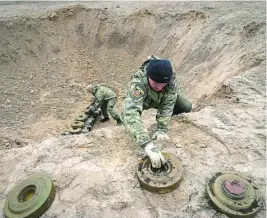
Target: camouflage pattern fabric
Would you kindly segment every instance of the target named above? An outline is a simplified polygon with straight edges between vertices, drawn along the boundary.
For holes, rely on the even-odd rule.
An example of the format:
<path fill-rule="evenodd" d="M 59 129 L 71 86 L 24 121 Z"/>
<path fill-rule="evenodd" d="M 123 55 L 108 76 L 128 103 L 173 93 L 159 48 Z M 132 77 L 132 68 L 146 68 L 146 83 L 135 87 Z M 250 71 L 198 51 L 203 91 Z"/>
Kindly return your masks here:
<path fill-rule="evenodd" d="M 186 113 L 190 112 L 192 108 L 192 104 L 183 96 L 179 93 L 177 96 L 177 97 L 174 108 L 173 113 L 173 115 L 176 115 L 182 113 Z"/>
<path fill-rule="evenodd" d="M 104 101 L 102 105 L 101 106 L 102 115 L 105 117 L 108 117 L 108 114 L 110 114 L 112 118 L 116 120 L 120 119 L 119 115 L 115 112 L 114 107 L 117 101 L 117 98 L 113 98 L 111 99 L 107 100 L 109 101 Z"/>
<path fill-rule="evenodd" d="M 108 117 L 108 112 L 113 118 L 113 119 L 117 120 L 120 118 L 118 114 L 115 112 L 114 107 L 116 103 L 117 99 L 117 95 L 116 94 L 111 88 L 100 85 L 94 85 L 94 92 L 93 90 L 94 99 L 91 105 L 93 108 L 97 108 L 100 107 L 101 109 L 101 111 L 104 117 Z"/>
<path fill-rule="evenodd" d="M 157 120 L 157 131 L 166 132 L 168 131 L 168 127 L 172 116 L 174 112 L 174 108 L 177 100 L 179 99 L 178 104 L 183 105 L 182 109 L 189 110 L 188 113 L 191 109 L 191 103 L 184 98 L 178 98 L 178 90 L 174 78 L 169 85 L 165 87 L 163 91 L 159 92 L 154 91 L 150 86 L 148 81 L 147 74 L 146 70 L 150 60 L 158 57 L 150 56 L 149 58 L 133 76 L 130 82 L 128 92 L 124 102 L 124 105 L 121 118 L 125 127 L 127 132 L 135 137 L 138 145 L 141 146 L 146 144 L 151 141 L 150 137 L 148 133 L 141 120 L 142 111 L 151 108 L 157 109 L 156 122 Z M 180 110 L 179 113 L 184 112 Z"/>

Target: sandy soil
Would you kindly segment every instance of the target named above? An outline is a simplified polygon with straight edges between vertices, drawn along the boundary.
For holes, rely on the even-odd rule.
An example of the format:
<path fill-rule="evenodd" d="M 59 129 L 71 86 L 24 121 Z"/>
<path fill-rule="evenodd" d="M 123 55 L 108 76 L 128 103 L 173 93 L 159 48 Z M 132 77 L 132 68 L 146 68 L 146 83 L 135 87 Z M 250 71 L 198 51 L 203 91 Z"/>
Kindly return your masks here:
<path fill-rule="evenodd" d="M 100 2 L 85 2 L 78 6 L 75 2 L 63 3 L 36 3 L 16 3 L 0 2 L 0 9 L 0 99 L 1 103 L 0 112 L 0 217 L 4 217 L 2 209 L 8 193 L 14 185 L 29 175 L 41 172 L 51 175 L 57 188 L 56 198 L 52 206 L 42 217 L 82 217 L 172 217 L 181 218 L 190 217 L 217 218 L 226 216 L 215 211 L 209 204 L 205 195 L 205 184 L 214 173 L 227 170 L 234 170 L 244 173 L 258 185 L 263 198 L 262 209 L 257 217 L 266 217 L 266 115 L 266 56 L 265 49 L 266 27 L 265 2 Z M 114 126 L 114 121 L 96 126 L 95 130 L 87 134 L 72 136 L 61 136 L 60 133 L 68 129 L 71 121 L 90 101 L 90 97 L 85 92 L 86 85 L 93 82 L 107 83 L 117 89 L 119 96 L 117 111 L 121 110 L 124 95 L 132 73 L 137 69 L 143 60 L 151 53 L 172 60 L 176 69 L 178 78 L 185 94 L 194 104 L 193 112 L 172 118 L 170 133 L 171 142 L 167 144 L 158 144 L 163 150 L 176 154 L 182 162 L 185 170 L 184 179 L 178 189 L 171 193 L 160 195 L 150 193 L 140 188 L 135 174 L 138 161 L 144 154 L 125 133 L 123 127 Z M 151 132 L 155 127 L 155 110 L 145 111 L 141 118 Z"/>

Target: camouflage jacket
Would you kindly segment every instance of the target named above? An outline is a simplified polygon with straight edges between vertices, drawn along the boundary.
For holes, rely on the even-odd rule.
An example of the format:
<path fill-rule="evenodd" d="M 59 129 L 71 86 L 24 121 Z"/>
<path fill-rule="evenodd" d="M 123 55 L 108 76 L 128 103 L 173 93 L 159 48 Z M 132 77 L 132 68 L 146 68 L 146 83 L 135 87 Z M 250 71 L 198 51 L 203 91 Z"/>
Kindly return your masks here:
<path fill-rule="evenodd" d="M 157 113 L 156 117 L 157 123 L 157 131 L 168 132 L 168 126 L 170 122 L 174 107 L 177 97 L 177 90 L 174 78 L 169 85 L 165 87 L 163 91 L 159 92 L 154 91 L 150 86 L 148 81 L 147 74 L 146 70 L 149 64 L 149 61 L 155 56 L 153 56 L 145 62 L 143 64 L 139 70 L 133 75 L 129 85 L 128 93 L 125 99 L 124 106 L 122 113 L 122 119 L 127 132 L 136 137 L 137 143 L 140 146 L 144 145 L 150 141 L 151 141 L 147 129 L 143 125 L 141 118 L 142 111 L 151 108 L 157 109 Z"/>
<path fill-rule="evenodd" d="M 93 96 L 94 94 L 94 99 L 91 105 L 95 108 L 100 107 L 103 102 L 113 98 L 116 98 L 117 96 L 115 92 L 110 88 L 103 85 L 95 85 L 94 87 Z"/>

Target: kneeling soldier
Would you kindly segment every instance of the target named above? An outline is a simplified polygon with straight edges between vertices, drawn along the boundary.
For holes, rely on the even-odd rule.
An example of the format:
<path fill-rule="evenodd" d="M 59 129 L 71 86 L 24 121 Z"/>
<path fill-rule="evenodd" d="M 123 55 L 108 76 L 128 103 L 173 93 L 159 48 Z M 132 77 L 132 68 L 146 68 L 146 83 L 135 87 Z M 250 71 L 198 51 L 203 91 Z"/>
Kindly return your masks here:
<path fill-rule="evenodd" d="M 116 120 L 118 125 L 122 124 L 121 123 L 121 120 L 118 114 L 114 111 L 114 107 L 116 103 L 117 99 L 117 96 L 115 92 L 110 88 L 103 85 L 93 85 L 91 84 L 87 86 L 87 91 L 93 95 L 94 97 L 94 99 L 91 105 L 91 107 L 95 109 L 99 107 L 101 108 L 102 115 L 105 117 L 99 121 L 102 122 L 104 122 L 109 120 L 109 113 L 112 117 L 112 118 Z"/>
<path fill-rule="evenodd" d="M 127 132 L 135 136 L 138 145 L 143 148 L 150 159 L 153 167 L 160 168 L 161 164 L 165 164 L 165 160 L 164 157 L 157 147 L 153 143 L 152 139 L 163 140 L 169 140 L 169 136 L 167 134 L 168 128 L 172 115 L 191 111 L 192 105 L 189 101 L 180 94 L 177 88 L 175 80 L 175 75 L 173 72 L 172 66 L 170 61 L 161 59 L 154 56 L 150 56 L 147 61 L 144 62 L 139 70 L 133 75 L 129 85 L 128 93 L 125 100 L 122 115 L 122 120 Z M 156 117 L 157 123 L 157 129 L 151 139 L 146 128 L 144 126 L 141 120 L 142 111 L 152 108 L 158 109 Z"/>

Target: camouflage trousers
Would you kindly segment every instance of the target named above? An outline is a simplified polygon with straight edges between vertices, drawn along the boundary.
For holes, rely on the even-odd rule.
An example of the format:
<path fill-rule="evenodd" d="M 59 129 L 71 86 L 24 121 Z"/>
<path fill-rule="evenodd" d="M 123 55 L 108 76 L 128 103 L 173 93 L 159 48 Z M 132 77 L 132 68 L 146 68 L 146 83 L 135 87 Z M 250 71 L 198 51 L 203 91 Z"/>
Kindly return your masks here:
<path fill-rule="evenodd" d="M 118 114 L 115 112 L 114 107 L 117 101 L 117 98 L 115 97 L 113 98 L 112 98 L 106 101 L 103 101 L 100 107 L 101 109 L 102 115 L 105 117 L 109 117 L 108 113 L 109 114 L 110 114 L 113 119 L 118 120 L 120 118 Z"/>
<path fill-rule="evenodd" d="M 186 113 L 190 112 L 192 108 L 192 104 L 184 97 L 180 95 L 178 95 L 176 101 L 174 108 L 173 113 L 172 115 L 176 115 L 182 113 Z"/>

